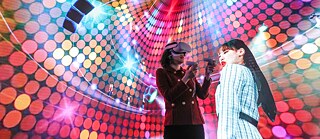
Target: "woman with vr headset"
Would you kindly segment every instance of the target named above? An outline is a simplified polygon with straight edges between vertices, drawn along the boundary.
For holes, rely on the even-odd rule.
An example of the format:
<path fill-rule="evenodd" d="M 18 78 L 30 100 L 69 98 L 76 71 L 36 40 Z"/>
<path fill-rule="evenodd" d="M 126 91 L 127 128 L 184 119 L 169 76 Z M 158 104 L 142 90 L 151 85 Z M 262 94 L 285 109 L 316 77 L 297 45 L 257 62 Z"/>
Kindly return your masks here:
<path fill-rule="evenodd" d="M 197 64 L 189 65 L 188 69 L 184 69 L 180 66 L 185 62 L 185 57 L 186 53 L 191 52 L 191 47 L 187 43 L 181 42 L 174 42 L 166 45 L 160 61 L 162 68 L 157 69 L 156 74 L 156 82 L 159 91 L 164 98 L 166 111 L 165 113 L 164 132 L 164 139 L 205 139 L 203 124 L 204 124 L 204 120 L 201 113 L 197 99 L 198 98 L 203 99 L 207 98 L 209 94 L 208 90 L 211 83 L 210 73 L 212 73 L 214 66 L 213 64 L 209 64 L 206 68 L 205 77 L 202 87 L 195 78 L 197 70 Z"/>

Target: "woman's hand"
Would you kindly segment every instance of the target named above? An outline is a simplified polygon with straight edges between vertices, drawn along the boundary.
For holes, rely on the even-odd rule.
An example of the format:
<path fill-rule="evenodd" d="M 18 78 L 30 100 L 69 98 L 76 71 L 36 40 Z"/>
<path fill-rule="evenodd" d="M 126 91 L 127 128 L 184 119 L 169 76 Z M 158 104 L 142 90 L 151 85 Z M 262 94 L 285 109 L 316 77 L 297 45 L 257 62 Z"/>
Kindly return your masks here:
<path fill-rule="evenodd" d="M 212 74 L 215 66 L 214 62 L 212 65 L 212 63 L 208 63 L 208 64 L 205 71 L 205 79 L 209 80 L 211 72 Z"/>
<path fill-rule="evenodd" d="M 187 83 L 189 80 L 190 79 L 194 78 L 196 75 L 198 65 L 196 64 L 194 65 L 192 65 L 188 67 L 185 74 L 181 80 L 185 83 Z"/>

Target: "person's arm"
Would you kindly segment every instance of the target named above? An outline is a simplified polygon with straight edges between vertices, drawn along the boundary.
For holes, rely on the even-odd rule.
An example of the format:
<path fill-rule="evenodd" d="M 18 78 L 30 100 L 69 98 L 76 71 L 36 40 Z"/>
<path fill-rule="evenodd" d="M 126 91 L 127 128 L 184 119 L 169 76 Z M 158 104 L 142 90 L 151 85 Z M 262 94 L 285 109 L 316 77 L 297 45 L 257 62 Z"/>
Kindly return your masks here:
<path fill-rule="evenodd" d="M 237 126 L 239 121 L 240 104 L 239 99 L 239 95 L 243 88 L 244 78 L 245 78 L 243 72 L 244 71 L 246 67 L 240 65 L 234 64 L 227 64 L 223 69 L 221 72 L 220 81 L 220 87 L 221 91 L 220 91 L 222 96 L 220 101 L 222 102 L 221 111 L 219 111 L 219 126 L 221 126 L 222 136 L 224 136 L 220 138 L 235 138 L 236 131 L 237 131 L 234 126 Z"/>
<path fill-rule="evenodd" d="M 208 91 L 211 84 L 211 80 L 212 82 L 211 78 L 205 78 L 203 82 L 202 86 L 198 83 L 196 79 L 193 79 L 196 81 L 194 81 L 196 84 L 196 92 L 197 96 L 201 99 L 206 99 L 209 95 L 209 91 Z"/>
<path fill-rule="evenodd" d="M 169 82 L 168 76 L 165 70 L 161 68 L 156 70 L 156 83 L 159 91 L 163 96 L 165 99 L 171 102 L 172 102 L 177 98 L 181 96 L 185 91 L 189 89 L 189 88 L 182 80 L 178 80 L 178 83 L 174 85 L 170 85 Z"/>

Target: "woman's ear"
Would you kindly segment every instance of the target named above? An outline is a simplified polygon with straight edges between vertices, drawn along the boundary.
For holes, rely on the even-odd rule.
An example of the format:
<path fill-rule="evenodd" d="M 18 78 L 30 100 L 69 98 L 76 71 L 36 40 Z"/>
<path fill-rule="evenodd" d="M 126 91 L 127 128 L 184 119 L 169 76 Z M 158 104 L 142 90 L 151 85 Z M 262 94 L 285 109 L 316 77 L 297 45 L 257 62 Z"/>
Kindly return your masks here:
<path fill-rule="evenodd" d="M 245 49 L 243 48 L 241 48 L 237 50 L 238 55 L 240 56 L 244 56 L 245 52 Z"/>

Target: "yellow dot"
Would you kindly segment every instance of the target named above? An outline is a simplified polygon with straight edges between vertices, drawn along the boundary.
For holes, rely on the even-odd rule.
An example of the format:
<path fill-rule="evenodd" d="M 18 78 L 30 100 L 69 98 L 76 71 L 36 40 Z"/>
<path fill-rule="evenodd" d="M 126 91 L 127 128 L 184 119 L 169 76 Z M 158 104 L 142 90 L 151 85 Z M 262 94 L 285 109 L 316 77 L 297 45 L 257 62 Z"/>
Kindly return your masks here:
<path fill-rule="evenodd" d="M 27 108 L 30 104 L 31 100 L 30 96 L 29 96 L 25 94 L 20 94 L 22 95 L 19 95 L 16 99 L 14 103 L 15 108 L 18 110 L 23 110 Z"/>
<path fill-rule="evenodd" d="M 95 60 L 95 64 L 98 65 L 100 65 L 102 62 L 102 58 L 101 57 L 97 57 Z"/>
<path fill-rule="evenodd" d="M 91 52 L 91 48 L 88 46 L 86 46 L 83 50 L 83 54 L 87 55 Z"/>
<path fill-rule="evenodd" d="M 320 52 L 318 52 L 313 54 L 312 54 L 310 58 L 310 59 L 313 63 L 320 64 Z"/>
<path fill-rule="evenodd" d="M 97 139 L 98 135 L 96 131 L 92 131 L 94 132 L 91 132 L 89 139 Z"/>
<path fill-rule="evenodd" d="M 293 50 L 289 52 L 289 56 L 293 59 L 299 59 L 303 56 L 303 52 L 300 50 Z"/>
<path fill-rule="evenodd" d="M 304 59 L 299 59 L 296 63 L 297 67 L 301 69 L 306 69 L 310 67 L 311 65 L 311 64 L 310 60 L 303 58 Z"/>
<path fill-rule="evenodd" d="M 181 25 L 178 29 L 178 33 L 181 33 L 182 32 L 182 28 Z"/>
<path fill-rule="evenodd" d="M 72 46 L 72 42 L 69 40 L 65 40 L 64 42 L 63 40 L 62 47 L 64 50 L 69 50 Z"/>
<path fill-rule="evenodd" d="M 89 68 L 91 65 L 91 61 L 87 59 L 87 60 L 84 61 L 83 65 L 85 68 Z"/>
<path fill-rule="evenodd" d="M 100 53 L 102 51 L 102 47 L 100 46 L 96 46 L 95 48 L 95 52 L 98 53 Z"/>
<path fill-rule="evenodd" d="M 80 135 L 80 139 L 88 139 L 89 135 L 89 131 L 85 129 L 81 131 Z"/>

